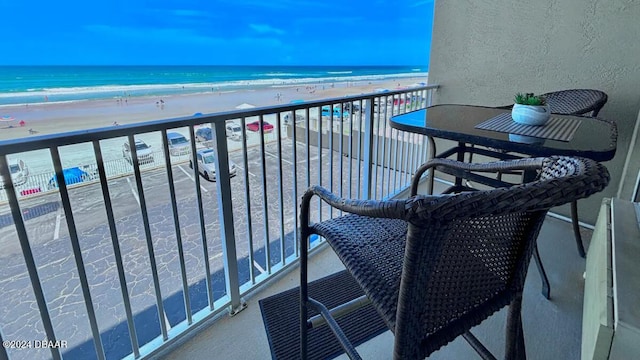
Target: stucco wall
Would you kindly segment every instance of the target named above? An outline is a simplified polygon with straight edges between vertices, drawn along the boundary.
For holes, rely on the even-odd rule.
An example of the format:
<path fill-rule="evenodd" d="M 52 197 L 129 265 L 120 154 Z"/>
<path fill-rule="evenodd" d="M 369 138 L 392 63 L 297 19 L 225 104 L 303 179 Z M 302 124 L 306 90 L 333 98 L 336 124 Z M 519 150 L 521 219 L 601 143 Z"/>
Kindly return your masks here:
<path fill-rule="evenodd" d="M 545 0 L 528 2 L 503 0 L 452 1 L 436 0 L 428 82 L 441 85 L 434 98 L 436 104 L 449 103 L 479 104 L 492 106 L 511 104 L 515 92 L 532 92 L 539 93 L 572 88 L 593 88 L 605 91 L 610 99 L 598 116 L 617 121 L 619 129 L 617 156 L 606 164 L 614 180 L 602 194 L 580 201 L 579 208 L 582 221 L 594 223 L 602 196 L 616 196 L 632 133 L 640 105 L 640 0 Z"/>

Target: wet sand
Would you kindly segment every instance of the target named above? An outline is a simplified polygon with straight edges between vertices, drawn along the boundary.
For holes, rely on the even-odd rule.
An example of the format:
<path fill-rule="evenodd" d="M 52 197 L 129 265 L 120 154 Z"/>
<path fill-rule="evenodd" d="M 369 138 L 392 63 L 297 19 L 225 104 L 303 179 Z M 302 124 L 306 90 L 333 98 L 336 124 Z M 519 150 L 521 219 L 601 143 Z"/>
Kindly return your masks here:
<path fill-rule="evenodd" d="M 409 86 L 418 82 L 427 82 L 425 77 L 410 78 L 388 79 L 384 81 L 368 81 L 327 84 L 301 84 L 283 87 L 272 87 L 253 90 L 242 90 L 231 92 L 213 92 L 194 94 L 129 98 L 119 101 L 115 99 L 103 100 L 92 100 L 76 102 L 3 107 L 2 112 L 9 114 L 16 119 L 9 125 L 0 124 L 0 140 L 112 126 L 116 123 L 125 124 L 187 116 L 199 113 L 205 114 L 231 110 L 235 110 L 238 105 L 246 103 L 259 107 L 282 104 L 287 104 L 292 100 L 314 100 L 370 93 L 379 88 L 392 89 Z M 25 122 L 24 126 L 18 125 L 21 120 Z"/>

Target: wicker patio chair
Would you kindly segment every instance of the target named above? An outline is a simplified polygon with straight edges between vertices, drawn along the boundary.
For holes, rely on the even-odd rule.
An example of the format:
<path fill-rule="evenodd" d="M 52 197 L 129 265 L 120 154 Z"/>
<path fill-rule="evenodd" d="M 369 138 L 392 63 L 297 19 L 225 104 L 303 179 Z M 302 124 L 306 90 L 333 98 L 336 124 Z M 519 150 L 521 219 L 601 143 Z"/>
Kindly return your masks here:
<path fill-rule="evenodd" d="M 569 89 L 545 93 L 540 96 L 545 98 L 550 107 L 551 113 L 569 115 L 583 115 L 596 117 L 602 108 L 606 103 L 608 99 L 607 94 L 599 90 L 591 89 Z M 514 106 L 512 105 L 496 107 L 498 108 L 508 110 Z"/>
<path fill-rule="evenodd" d="M 366 300 L 370 301 L 395 336 L 394 359 L 422 359 L 461 335 L 485 358 L 494 358 L 469 330 L 505 306 L 509 306 L 506 330 L 506 359 L 525 358 L 524 339 L 520 314 L 524 281 L 536 239 L 548 209 L 600 191 L 608 184 L 609 174 L 602 165 L 587 159 L 560 157 L 533 158 L 482 164 L 472 164 L 443 159 L 432 160 L 419 168 L 413 179 L 410 198 L 383 201 L 343 199 L 318 186 L 312 187 L 303 196 L 301 208 L 301 270 L 300 303 L 301 359 L 307 359 L 307 332 L 312 323 L 308 321 L 308 308 L 319 311 L 351 359 L 360 357 L 331 315 L 342 313 Z M 330 310 L 308 296 L 307 279 L 307 241 L 311 234 L 318 234 L 326 239 L 366 295 L 339 308 Z M 438 196 L 416 195 L 419 178 L 427 170 L 435 167 L 490 172 L 499 170 L 526 169 L 540 171 L 536 181 L 511 187 Z M 314 194 L 333 207 L 351 214 L 318 223 L 309 223 L 310 203 Z"/>
<path fill-rule="evenodd" d="M 545 98 L 550 107 L 551 113 L 566 115 L 578 115 L 596 117 L 609 98 L 603 91 L 592 89 L 570 89 L 545 93 L 540 96 Z M 573 230 L 579 255 L 584 258 L 586 254 L 584 248 L 580 232 L 577 205 L 577 201 L 572 201 L 570 207 Z M 473 145 L 471 145 L 471 150 L 469 156 L 469 162 L 473 162 Z M 512 105 L 500 107 L 506 109 L 511 109 Z M 498 178 L 501 178 L 502 173 L 499 173 Z"/>

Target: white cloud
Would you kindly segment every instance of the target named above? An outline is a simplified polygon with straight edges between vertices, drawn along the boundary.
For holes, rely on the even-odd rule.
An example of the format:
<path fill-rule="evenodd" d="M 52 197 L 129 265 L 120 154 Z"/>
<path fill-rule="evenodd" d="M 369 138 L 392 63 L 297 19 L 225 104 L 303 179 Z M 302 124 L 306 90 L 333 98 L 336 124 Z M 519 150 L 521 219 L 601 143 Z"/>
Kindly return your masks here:
<path fill-rule="evenodd" d="M 266 24 L 249 24 L 249 27 L 253 30 L 261 34 L 265 34 L 272 33 L 276 34 L 281 35 L 285 34 L 285 31 L 282 30 L 271 26 Z"/>

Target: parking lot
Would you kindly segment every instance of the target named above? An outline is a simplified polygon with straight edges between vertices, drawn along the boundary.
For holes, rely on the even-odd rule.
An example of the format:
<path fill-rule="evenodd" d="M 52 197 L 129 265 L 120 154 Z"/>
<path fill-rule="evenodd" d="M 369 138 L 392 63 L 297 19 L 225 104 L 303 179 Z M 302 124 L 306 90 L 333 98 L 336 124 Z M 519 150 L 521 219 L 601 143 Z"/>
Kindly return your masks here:
<path fill-rule="evenodd" d="M 205 237 L 215 300 L 225 294 L 217 183 L 207 181 L 200 177 L 200 187 L 196 188 L 194 170 L 185 162 L 172 166 L 178 214 L 172 211 L 166 168 L 142 172 L 143 193 L 139 193 L 133 175 L 112 179 L 108 184 L 116 225 L 116 232 L 140 345 L 160 335 L 159 319 L 163 319 L 169 329 L 185 319 L 180 262 L 174 218 L 178 219 L 192 312 L 208 306 L 203 246 Z M 294 252 L 293 234 L 296 227 L 298 201 L 307 186 L 307 173 L 311 184 L 321 184 L 347 196 L 351 183 L 351 196 L 356 196 L 359 162 L 332 152 L 333 167 L 331 172 L 329 151 L 312 147 L 309 155 L 311 166 L 307 172 L 306 145 L 296 143 L 297 159 L 292 158 L 294 144 L 291 139 L 284 139 L 280 153 L 276 142 L 266 144 L 264 160 L 260 146 L 247 149 L 247 165 L 241 151 L 230 151 L 230 158 L 238 167 L 237 176 L 230 179 L 233 207 L 233 216 L 240 283 L 251 281 L 251 277 L 269 270 L 268 253 L 271 265 L 280 262 L 283 247 L 285 257 Z M 30 242 L 58 340 L 68 340 L 69 346 L 64 358 L 93 358 L 94 349 L 66 221 L 59 194 L 55 191 L 41 196 L 20 200 Z M 107 220 L 104 198 L 99 183 L 70 188 L 70 200 L 93 301 L 108 358 L 119 358 L 131 352 L 111 235 Z M 44 333 L 22 254 L 6 203 L 0 209 L 0 258 L 4 266 L 0 268 L 0 290 L 5 295 L 0 307 L 0 316 L 3 339 L 43 339 Z M 140 207 L 142 195 L 146 203 L 151 235 L 165 311 L 158 316 L 146 237 Z M 49 358 L 49 350 L 12 351 L 12 358 L 23 359 Z M 197 189 L 202 197 L 204 236 L 201 231 Z M 313 205 L 314 217 L 319 213 L 318 207 Z M 294 176 L 297 180 L 297 193 L 294 193 Z M 328 217 L 328 208 L 324 207 L 324 218 Z M 269 242 L 269 252 L 264 250 Z"/>

